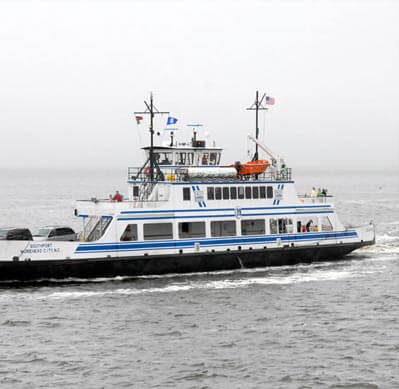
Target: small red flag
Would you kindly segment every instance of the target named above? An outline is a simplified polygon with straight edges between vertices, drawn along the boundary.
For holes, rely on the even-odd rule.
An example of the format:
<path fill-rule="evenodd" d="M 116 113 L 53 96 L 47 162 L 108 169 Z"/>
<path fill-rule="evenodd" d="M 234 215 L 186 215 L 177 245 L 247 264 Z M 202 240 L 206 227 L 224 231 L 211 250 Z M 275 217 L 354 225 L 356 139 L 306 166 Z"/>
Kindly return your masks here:
<path fill-rule="evenodd" d="M 141 120 L 143 120 L 143 117 L 141 116 L 135 116 L 136 118 L 137 124 L 140 124 Z"/>

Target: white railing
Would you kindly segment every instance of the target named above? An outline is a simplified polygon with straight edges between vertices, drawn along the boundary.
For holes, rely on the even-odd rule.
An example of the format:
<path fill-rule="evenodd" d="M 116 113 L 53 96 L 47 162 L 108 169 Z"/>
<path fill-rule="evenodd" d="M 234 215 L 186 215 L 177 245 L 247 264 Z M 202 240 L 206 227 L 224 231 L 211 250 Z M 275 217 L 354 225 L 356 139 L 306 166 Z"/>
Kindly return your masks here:
<path fill-rule="evenodd" d="M 331 203 L 333 202 L 334 196 L 329 195 L 325 196 L 323 196 L 311 197 L 310 195 L 298 195 L 298 197 L 301 203 L 306 204 L 322 204 Z"/>
<path fill-rule="evenodd" d="M 160 168 L 162 172 L 164 181 L 179 182 L 202 181 L 230 181 L 235 180 L 239 181 L 252 180 L 256 176 L 257 180 L 277 182 L 282 181 L 288 181 L 292 180 L 292 168 L 283 168 L 278 170 L 273 167 L 269 167 L 265 172 L 257 175 L 252 175 L 228 177 L 213 175 L 197 177 L 191 177 L 188 173 L 188 168 L 194 168 L 198 169 L 205 168 L 213 168 L 213 166 L 191 166 L 184 167 L 184 166 L 173 168 Z M 140 182 L 144 181 L 149 182 L 150 175 L 149 172 L 149 168 L 143 169 L 135 167 L 128 167 L 128 178 L 129 182 L 136 181 Z M 231 166 L 214 166 L 214 168 L 231 168 Z"/>

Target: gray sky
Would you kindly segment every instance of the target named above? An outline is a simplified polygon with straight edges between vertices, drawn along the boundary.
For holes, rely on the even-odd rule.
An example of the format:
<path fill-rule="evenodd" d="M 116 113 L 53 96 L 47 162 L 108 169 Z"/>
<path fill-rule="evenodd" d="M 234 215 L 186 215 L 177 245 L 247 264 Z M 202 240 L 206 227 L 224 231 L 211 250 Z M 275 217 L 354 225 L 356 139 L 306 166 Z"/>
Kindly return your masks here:
<path fill-rule="evenodd" d="M 179 119 L 179 139 L 192 136 L 185 124 L 200 121 L 218 144 L 226 148 L 224 163 L 246 159 L 247 135 L 254 128 L 254 115 L 244 109 L 253 102 L 256 88 L 276 98 L 276 103 L 260 121 L 262 131 L 265 127 L 265 143 L 273 150 L 285 156 L 287 163 L 294 168 L 339 169 L 399 169 L 399 2 L 374 1 L 164 1 L 60 1 L 0 2 L 0 167 L 121 167 L 138 164 L 142 159 L 137 150 L 147 138 L 147 124 L 137 127 L 132 112 L 144 108 L 143 100 L 153 91 L 156 105 Z M 164 128 L 166 116 L 155 121 L 160 130 Z"/>

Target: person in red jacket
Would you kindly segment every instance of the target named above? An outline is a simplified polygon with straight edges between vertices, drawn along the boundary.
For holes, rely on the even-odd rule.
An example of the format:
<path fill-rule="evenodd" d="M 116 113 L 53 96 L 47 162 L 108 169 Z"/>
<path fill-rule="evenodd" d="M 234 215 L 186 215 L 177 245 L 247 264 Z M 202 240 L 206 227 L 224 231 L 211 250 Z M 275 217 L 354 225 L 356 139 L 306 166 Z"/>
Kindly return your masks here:
<path fill-rule="evenodd" d="M 113 200 L 117 202 L 122 202 L 122 197 L 119 192 L 120 191 L 116 191 L 115 196 L 114 194 Z"/>

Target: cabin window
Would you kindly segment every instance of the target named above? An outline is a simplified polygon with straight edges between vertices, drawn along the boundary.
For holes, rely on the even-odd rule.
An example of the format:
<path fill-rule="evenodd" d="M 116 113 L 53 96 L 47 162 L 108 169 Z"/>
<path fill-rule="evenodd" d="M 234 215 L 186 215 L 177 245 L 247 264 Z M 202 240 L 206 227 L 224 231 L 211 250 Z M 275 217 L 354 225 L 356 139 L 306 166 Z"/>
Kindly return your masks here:
<path fill-rule="evenodd" d="M 328 216 L 322 216 L 320 217 L 321 231 L 333 231 L 333 227 L 331 222 Z"/>
<path fill-rule="evenodd" d="M 128 224 L 125 229 L 125 230 L 121 236 L 120 239 L 120 241 L 135 241 L 138 239 L 137 230 L 137 224 Z"/>
<path fill-rule="evenodd" d="M 270 219 L 269 224 L 270 222 L 270 234 L 277 234 L 277 220 L 275 219 Z"/>
<path fill-rule="evenodd" d="M 215 196 L 214 195 L 214 187 L 207 187 L 207 196 L 208 200 L 214 200 Z"/>
<path fill-rule="evenodd" d="M 229 200 L 230 196 L 229 198 L 230 190 L 229 192 L 229 187 L 224 187 L 222 188 L 223 200 Z"/>
<path fill-rule="evenodd" d="M 210 153 L 209 165 L 217 165 L 218 163 L 217 158 L 218 160 L 217 156 L 217 153 L 213 152 Z"/>
<path fill-rule="evenodd" d="M 265 199 L 266 197 L 266 188 L 265 186 L 261 186 L 259 189 L 259 194 L 261 199 Z"/>
<path fill-rule="evenodd" d="M 290 234 L 294 233 L 294 227 L 293 220 L 291 219 L 287 219 L 287 223 L 286 227 L 287 229 L 287 233 L 291 233 Z"/>
<path fill-rule="evenodd" d="M 241 220 L 241 227 L 242 235 L 258 235 L 265 234 L 265 220 L 263 219 L 255 219 L 251 220 Z"/>
<path fill-rule="evenodd" d="M 186 201 L 190 201 L 191 199 L 191 191 L 189 187 L 184 187 L 183 190 L 183 200 Z"/>
<path fill-rule="evenodd" d="M 245 189 L 245 198 L 247 199 L 251 199 L 252 197 L 252 190 L 251 186 L 246 186 Z"/>
<path fill-rule="evenodd" d="M 139 186 L 135 185 L 134 187 L 133 185 L 133 197 L 139 197 Z"/>
<path fill-rule="evenodd" d="M 244 187 L 240 186 L 238 188 L 238 199 L 243 199 L 244 197 Z"/>
<path fill-rule="evenodd" d="M 278 227 L 279 233 L 293 233 L 293 224 L 292 219 L 283 218 L 279 218 L 278 221 Z"/>
<path fill-rule="evenodd" d="M 217 200 L 221 200 L 222 196 L 221 187 L 215 187 L 215 199 Z"/>
<path fill-rule="evenodd" d="M 268 200 L 269 198 L 273 198 L 273 187 L 271 186 L 267 186 L 267 196 Z"/>
<path fill-rule="evenodd" d="M 297 220 L 297 232 L 305 233 L 306 232 L 317 232 L 318 228 L 317 223 L 314 222 L 318 220 L 317 219 L 316 217 L 314 221 L 311 217 L 302 217 Z"/>
<path fill-rule="evenodd" d="M 159 153 L 154 153 L 154 156 L 156 160 L 159 165 L 171 165 L 173 162 L 173 157 L 171 152 L 157 152 Z"/>
<path fill-rule="evenodd" d="M 144 224 L 143 227 L 144 236 L 144 240 L 156 240 L 173 239 L 173 232 L 172 223 L 152 223 L 150 224 Z"/>
<path fill-rule="evenodd" d="M 206 236 L 205 223 L 206 222 L 183 222 L 178 224 L 179 230 L 179 238 L 201 238 Z"/>
<path fill-rule="evenodd" d="M 202 154 L 201 165 L 208 165 L 209 163 L 209 153 L 204 153 Z"/>
<path fill-rule="evenodd" d="M 235 236 L 236 234 L 236 222 L 234 221 L 211 221 L 211 236 L 213 237 L 228 236 Z"/>
<path fill-rule="evenodd" d="M 253 194 L 252 192 L 253 198 L 254 199 L 258 199 L 259 197 L 259 187 L 257 186 L 255 186 L 251 189 L 253 189 Z"/>
<path fill-rule="evenodd" d="M 233 201 L 233 199 L 237 199 L 237 188 L 235 187 L 230 187 L 230 197 Z"/>

